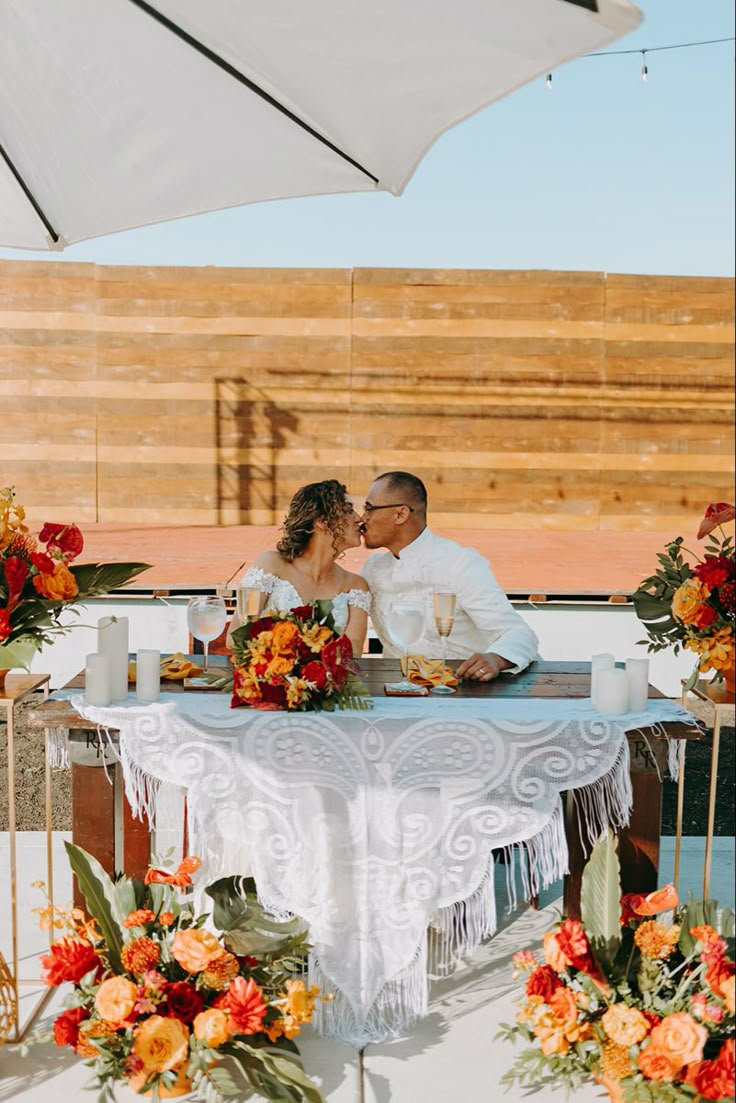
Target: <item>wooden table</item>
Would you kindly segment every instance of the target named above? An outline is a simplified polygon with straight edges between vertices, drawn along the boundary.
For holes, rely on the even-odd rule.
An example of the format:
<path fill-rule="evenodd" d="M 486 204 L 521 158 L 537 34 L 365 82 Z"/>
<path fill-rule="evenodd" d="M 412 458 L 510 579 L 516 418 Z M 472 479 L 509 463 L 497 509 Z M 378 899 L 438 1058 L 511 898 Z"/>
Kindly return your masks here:
<path fill-rule="evenodd" d="M 66 702 L 51 700 L 34 711 L 29 721 L 43 727 L 63 727 L 71 732 L 73 841 L 96 855 L 108 872 L 123 871 L 134 876 L 142 876 L 150 861 L 150 840 L 147 825 L 133 817 L 121 786 L 119 766 L 110 761 L 106 770 L 116 783 L 111 787 L 101 767 L 104 747 L 95 724 L 81 718 Z M 624 892 L 648 892 L 657 887 L 662 803 L 662 780 L 667 768 L 667 740 L 654 728 L 628 732 L 634 804 L 630 826 L 620 834 L 619 847 Z M 517 676 L 502 676 L 490 683 L 463 683 L 457 689 L 457 698 L 584 698 L 590 696 L 590 664 L 585 662 L 536 662 Z M 570 873 L 565 881 L 564 909 L 567 915 L 579 916 L 580 883 L 586 855 L 581 844 L 574 793 L 567 794 L 566 827 L 570 856 Z M 361 661 L 364 679 L 374 696 L 383 696 L 384 683 L 399 680 L 399 660 L 365 656 Z M 701 738 L 696 729 L 680 723 L 663 724 L 669 738 L 691 740 Z M 162 683 L 167 691 L 184 691 L 179 682 Z M 213 655 L 210 666 L 227 665 L 227 660 Z M 662 692 L 650 687 L 649 698 L 664 698 Z M 81 676 L 70 683 L 68 688 L 82 688 Z"/>

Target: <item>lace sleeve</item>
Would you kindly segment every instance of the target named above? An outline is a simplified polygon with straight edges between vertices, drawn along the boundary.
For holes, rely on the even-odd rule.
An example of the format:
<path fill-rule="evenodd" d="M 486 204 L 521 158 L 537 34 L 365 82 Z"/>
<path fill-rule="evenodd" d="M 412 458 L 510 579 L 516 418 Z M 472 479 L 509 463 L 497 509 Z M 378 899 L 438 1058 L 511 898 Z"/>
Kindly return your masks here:
<path fill-rule="evenodd" d="M 371 593 L 358 588 L 354 588 L 347 592 L 347 602 L 349 606 L 354 606 L 370 614 L 371 604 Z"/>
<path fill-rule="evenodd" d="M 267 594 L 271 594 L 275 584 L 279 581 L 273 574 L 258 567 L 250 567 L 242 577 L 239 584 L 242 587 L 255 589 L 263 592 Z"/>

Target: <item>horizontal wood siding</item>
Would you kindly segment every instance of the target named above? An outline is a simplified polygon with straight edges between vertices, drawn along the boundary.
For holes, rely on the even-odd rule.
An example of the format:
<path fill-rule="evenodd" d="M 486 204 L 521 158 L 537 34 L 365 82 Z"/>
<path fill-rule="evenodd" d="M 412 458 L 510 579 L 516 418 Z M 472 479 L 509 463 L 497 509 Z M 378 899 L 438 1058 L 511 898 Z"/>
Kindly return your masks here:
<path fill-rule="evenodd" d="M 543 527 L 562 530 L 692 528 L 706 503 L 733 496 L 733 280 L 615 275 L 593 272 L 364 269 L 346 270 L 105 267 L 90 264 L 0 261 L 0 484 L 14 483 L 33 519 L 201 525 L 279 523 L 293 490 L 307 481 L 335 475 L 362 494 L 377 472 L 395 467 L 415 471 L 428 482 L 434 523 L 459 528 Z"/>

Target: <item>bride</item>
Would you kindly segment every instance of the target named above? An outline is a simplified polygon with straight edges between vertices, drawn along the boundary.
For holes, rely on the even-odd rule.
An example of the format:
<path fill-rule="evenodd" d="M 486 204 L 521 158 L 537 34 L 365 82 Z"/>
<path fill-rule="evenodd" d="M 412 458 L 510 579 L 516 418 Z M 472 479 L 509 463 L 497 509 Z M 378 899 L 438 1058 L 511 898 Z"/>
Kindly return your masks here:
<path fill-rule="evenodd" d="M 282 536 L 275 549 L 264 552 L 241 579 L 239 586 L 263 591 L 259 611 L 267 607 L 279 613 L 320 600 L 331 600 L 336 629 L 347 634 L 355 657 L 362 655 L 367 631 L 367 617 L 370 607 L 370 593 L 365 579 L 340 567 L 336 561 L 346 549 L 361 546 L 360 519 L 347 493 L 346 487 L 337 480 L 329 479 L 302 487 L 294 494 L 282 527 Z M 228 633 L 228 645 L 231 645 L 231 633 L 242 623 L 235 614 Z"/>

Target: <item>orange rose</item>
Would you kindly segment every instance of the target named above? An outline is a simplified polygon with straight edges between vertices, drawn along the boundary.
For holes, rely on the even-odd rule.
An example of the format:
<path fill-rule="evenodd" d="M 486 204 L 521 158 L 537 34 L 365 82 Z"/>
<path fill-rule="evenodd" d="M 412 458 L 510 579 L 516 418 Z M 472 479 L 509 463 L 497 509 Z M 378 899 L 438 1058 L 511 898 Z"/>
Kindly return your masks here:
<path fill-rule="evenodd" d="M 281 678 L 291 673 L 295 663 L 294 657 L 286 657 L 279 655 L 275 655 L 268 664 L 265 673 L 265 677 L 270 680 L 274 678 Z"/>
<path fill-rule="evenodd" d="M 272 632 L 272 646 L 273 650 L 283 653 L 288 652 L 293 652 L 296 643 L 300 636 L 299 631 L 296 625 L 289 622 L 283 622 L 275 625 Z"/>
<path fill-rule="evenodd" d="M 627 1047 L 637 1044 L 647 1035 L 650 1025 L 638 1009 L 622 1004 L 614 1004 L 608 1008 L 601 1021 L 605 1031 L 609 1038 L 620 1046 Z"/>
<path fill-rule="evenodd" d="M 633 905 L 633 911 L 640 916 L 652 916 L 664 911 L 675 908 L 678 903 L 678 896 L 673 884 L 670 883 L 659 889 L 646 895 Z"/>
<path fill-rule="evenodd" d="M 721 996 L 724 1001 L 725 1007 L 727 1012 L 732 1015 L 734 1014 L 734 986 L 735 978 L 732 973 L 726 980 L 722 982 L 720 986 L 721 990 Z"/>
<path fill-rule="evenodd" d="M 210 1008 L 196 1015 L 193 1024 L 194 1034 L 198 1040 L 203 1041 L 212 1048 L 217 1048 L 230 1038 L 227 1023 L 227 1015 L 222 1009 Z"/>
<path fill-rule="evenodd" d="M 64 562 L 56 561 L 53 574 L 49 573 L 36 574 L 33 578 L 33 583 L 36 590 L 42 598 L 55 601 L 70 601 L 78 594 L 78 587 L 74 576 Z"/>
<path fill-rule="evenodd" d="M 186 1060 L 189 1050 L 189 1033 L 185 1025 L 178 1019 L 154 1015 L 141 1023 L 136 1032 L 132 1051 L 139 1059 L 147 1075 L 177 1068 Z"/>
<path fill-rule="evenodd" d="M 674 1080 L 683 1067 L 672 1060 L 670 1056 L 651 1044 L 638 1055 L 638 1064 L 645 1076 L 651 1080 Z"/>
<path fill-rule="evenodd" d="M 693 624 L 698 618 L 702 607 L 706 602 L 710 594 L 710 590 L 706 585 L 696 578 L 691 578 L 683 582 L 674 595 L 672 601 L 672 614 L 674 618 L 684 624 Z"/>
<path fill-rule="evenodd" d="M 95 997 L 95 1006 L 98 1013 L 103 1020 L 113 1023 L 118 1023 L 126 1019 L 133 1012 L 137 997 L 137 986 L 126 978 L 121 976 L 115 976 L 107 979 L 100 986 Z"/>
<path fill-rule="evenodd" d="M 708 1036 L 708 1031 L 703 1025 L 697 1023 L 687 1012 L 679 1012 L 667 1016 L 653 1028 L 650 1037 L 652 1046 L 660 1053 L 668 1058 L 678 1071 L 685 1065 L 701 1060 L 703 1055 L 703 1048 Z"/>
<path fill-rule="evenodd" d="M 568 988 L 563 986 L 556 989 L 548 1001 L 549 1005 L 560 1023 L 567 1034 L 577 1021 L 578 1009 L 573 992 Z"/>
<path fill-rule="evenodd" d="M 198 928 L 190 928 L 176 932 L 172 943 L 171 952 L 176 961 L 189 973 L 199 973 L 205 970 L 210 963 L 222 953 L 223 948 L 216 936 L 205 930 Z"/>
<path fill-rule="evenodd" d="M 570 961 L 562 951 L 559 946 L 555 932 L 549 931 L 544 933 L 543 945 L 546 964 L 550 966 L 555 972 L 560 973 L 564 972 L 570 964 Z"/>

